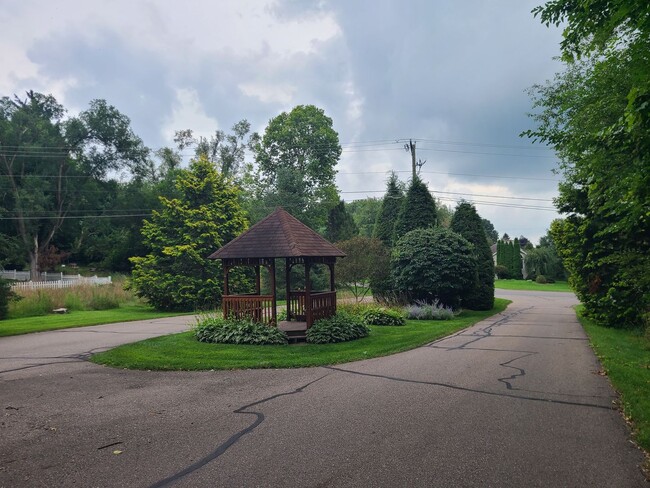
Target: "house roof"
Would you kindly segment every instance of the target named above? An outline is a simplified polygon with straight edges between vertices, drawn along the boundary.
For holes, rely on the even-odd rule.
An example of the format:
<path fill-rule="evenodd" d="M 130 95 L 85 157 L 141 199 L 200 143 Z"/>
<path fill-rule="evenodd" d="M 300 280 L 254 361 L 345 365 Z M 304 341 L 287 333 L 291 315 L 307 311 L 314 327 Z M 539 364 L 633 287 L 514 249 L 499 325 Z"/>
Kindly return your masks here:
<path fill-rule="evenodd" d="M 347 255 L 321 236 L 281 208 L 277 208 L 274 212 L 209 256 L 210 259 L 265 258 L 298 257 L 343 257 Z"/>

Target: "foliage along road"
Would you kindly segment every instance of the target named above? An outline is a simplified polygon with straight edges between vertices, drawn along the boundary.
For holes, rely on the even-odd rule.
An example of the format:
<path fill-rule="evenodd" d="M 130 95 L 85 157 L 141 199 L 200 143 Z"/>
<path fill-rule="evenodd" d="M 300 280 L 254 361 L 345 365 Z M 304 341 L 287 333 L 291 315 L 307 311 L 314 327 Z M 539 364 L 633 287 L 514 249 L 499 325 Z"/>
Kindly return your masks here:
<path fill-rule="evenodd" d="M 572 294 L 528 292 L 498 292 L 514 302 L 508 310 L 446 339 L 397 355 L 331 367 L 285 370 L 253 370 L 186 373 L 115 370 L 80 361 L 0 373 L 4 418 L 0 457 L 0 486 L 301 486 L 646 486 L 638 466 L 644 457 L 628 440 L 629 432 L 613 404 L 615 396 L 606 378 L 598 374 L 599 365 L 571 308 L 576 302 Z"/>

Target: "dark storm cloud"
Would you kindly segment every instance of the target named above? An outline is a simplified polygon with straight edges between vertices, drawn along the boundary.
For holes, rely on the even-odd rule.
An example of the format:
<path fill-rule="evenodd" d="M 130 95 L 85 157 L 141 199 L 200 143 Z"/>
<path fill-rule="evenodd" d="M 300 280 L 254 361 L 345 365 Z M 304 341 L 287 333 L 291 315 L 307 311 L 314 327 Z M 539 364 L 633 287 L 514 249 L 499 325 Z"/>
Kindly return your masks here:
<path fill-rule="evenodd" d="M 160 122 L 169 115 L 175 95 L 173 89 L 168 83 L 168 71 L 161 61 L 152 53 L 142 50 L 110 31 L 95 32 L 91 40 L 74 33 L 58 33 L 37 42 L 29 49 L 28 54 L 31 60 L 39 65 L 41 74 L 53 79 L 65 79 L 73 75 L 77 82 L 66 91 L 66 105 L 85 109 L 91 99 L 104 99 L 130 118 L 135 132 L 148 144 L 160 140 Z"/>
<path fill-rule="evenodd" d="M 365 100 L 365 139 L 406 136 L 511 145 L 528 144 L 517 135 L 530 125 L 526 116 L 530 103 L 524 91 L 528 86 L 550 76 L 549 61 L 557 52 L 558 35 L 535 23 L 530 12 L 534 2 L 438 2 L 416 1 L 401 3 L 384 1 L 376 2 L 369 9 L 362 2 L 332 2 L 349 52 L 354 79 Z M 474 164 L 469 157 L 462 161 L 463 171 L 474 172 L 484 169 L 485 163 L 477 159 Z M 529 164 L 518 167 L 526 174 L 539 174 L 541 164 Z"/>

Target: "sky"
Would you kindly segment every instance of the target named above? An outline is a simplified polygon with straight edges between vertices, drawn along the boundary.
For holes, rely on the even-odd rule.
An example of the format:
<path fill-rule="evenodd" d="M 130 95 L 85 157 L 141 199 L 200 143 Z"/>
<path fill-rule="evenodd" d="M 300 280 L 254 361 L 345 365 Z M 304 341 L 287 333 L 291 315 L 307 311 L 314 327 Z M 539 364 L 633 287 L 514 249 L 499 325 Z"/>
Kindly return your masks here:
<path fill-rule="evenodd" d="M 530 12 L 542 0 L 407 0 L 221 0 L 217 2 L 158 0 L 0 0 L 0 96 L 24 95 L 26 89 L 51 94 L 73 114 L 85 109 L 92 99 L 103 98 L 131 119 L 134 132 L 152 149 L 173 145 L 173 133 L 184 128 L 208 137 L 217 129 L 228 131 L 238 121 L 245 118 L 261 134 L 271 118 L 300 104 L 314 104 L 332 118 L 344 152 L 338 165 L 337 184 L 344 201 L 383 196 L 388 172 L 394 169 L 405 182 L 410 178 L 411 158 L 404 145 L 410 138 L 416 141 L 416 157 L 424 161 L 420 175 L 439 202 L 453 207 L 460 198 L 475 203 L 480 216 L 490 219 L 500 234 L 523 235 L 537 242 L 557 215 L 551 202 L 557 193 L 557 160 L 551 150 L 518 135 L 533 126 L 528 88 L 552 78 L 562 68 L 558 60 L 561 29 L 543 26 Z"/>

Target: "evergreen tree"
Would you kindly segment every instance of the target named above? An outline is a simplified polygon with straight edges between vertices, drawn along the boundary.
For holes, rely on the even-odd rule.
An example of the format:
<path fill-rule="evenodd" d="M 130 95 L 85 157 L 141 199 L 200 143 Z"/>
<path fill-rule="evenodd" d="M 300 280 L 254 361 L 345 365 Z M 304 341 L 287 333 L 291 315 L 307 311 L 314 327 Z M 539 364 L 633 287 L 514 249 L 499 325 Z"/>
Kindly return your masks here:
<path fill-rule="evenodd" d="M 457 206 L 450 225 L 451 230 L 461 235 L 473 245 L 473 253 L 476 259 L 477 269 L 476 278 L 471 288 L 467 289 L 462 296 L 463 307 L 475 310 L 490 310 L 494 305 L 494 264 L 484 229 L 483 223 L 481 218 L 472 204 L 465 202 L 461 202 Z"/>
<path fill-rule="evenodd" d="M 436 204 L 426 185 L 421 179 L 416 176 L 412 181 L 405 198 L 395 225 L 395 240 L 397 240 L 412 230 L 423 228 L 423 229 L 435 227 L 437 220 Z"/>
<path fill-rule="evenodd" d="M 387 247 L 391 248 L 394 242 L 394 233 L 395 223 L 397 220 L 404 197 L 404 193 L 400 185 L 397 175 L 393 172 L 390 176 L 387 185 L 387 190 L 381 204 L 381 208 L 374 229 L 373 237 L 380 239 Z"/>
<path fill-rule="evenodd" d="M 497 265 L 502 266 L 503 264 L 503 244 L 501 240 L 497 240 Z"/>
<path fill-rule="evenodd" d="M 162 211 L 154 211 L 151 219 L 145 221 L 142 231 L 144 242 L 150 251 L 146 256 L 130 258 L 134 265 L 131 283 L 138 296 L 143 297 L 158 309 L 185 311 L 215 307 L 222 295 L 222 269 L 219 261 L 207 259 L 209 255 L 245 230 L 247 223 L 239 202 L 239 189 L 233 186 L 205 157 L 191 162 L 189 169 L 179 171 L 176 182 L 180 197 L 171 199 L 160 196 Z"/>
<path fill-rule="evenodd" d="M 522 270 L 523 265 L 522 261 L 520 244 L 518 238 L 515 238 L 512 244 L 512 275 L 514 279 L 523 279 Z"/>
<path fill-rule="evenodd" d="M 335 242 L 348 240 L 358 235 L 359 230 L 351 215 L 348 212 L 344 201 L 340 200 L 338 204 L 329 211 L 325 236 L 330 242 Z"/>

